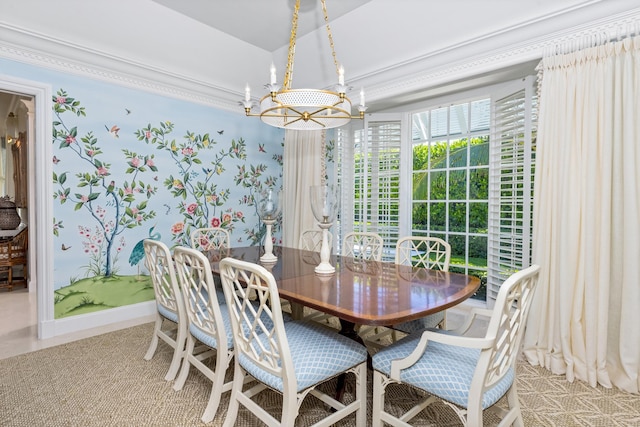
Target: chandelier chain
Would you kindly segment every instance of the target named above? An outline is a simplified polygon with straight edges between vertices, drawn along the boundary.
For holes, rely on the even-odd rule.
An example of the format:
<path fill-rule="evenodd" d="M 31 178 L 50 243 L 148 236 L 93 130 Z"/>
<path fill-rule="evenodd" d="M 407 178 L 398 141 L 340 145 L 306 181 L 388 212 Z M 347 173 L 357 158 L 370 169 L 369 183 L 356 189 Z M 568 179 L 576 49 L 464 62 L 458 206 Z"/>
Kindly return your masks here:
<path fill-rule="evenodd" d="M 339 74 L 339 64 L 337 60 L 337 56 L 335 50 L 332 34 L 329 23 L 328 15 L 326 5 L 326 0 L 321 0 L 325 23 L 326 23 L 326 28 L 331 49 L 333 59 L 337 74 Z"/>
<path fill-rule="evenodd" d="M 296 0 L 293 15 L 291 32 L 290 36 L 288 53 L 287 64 L 283 84 L 283 89 L 287 90 L 291 89 L 293 71 L 295 51 L 295 47 L 297 35 L 298 19 L 299 10 L 300 4 L 300 0 Z"/>

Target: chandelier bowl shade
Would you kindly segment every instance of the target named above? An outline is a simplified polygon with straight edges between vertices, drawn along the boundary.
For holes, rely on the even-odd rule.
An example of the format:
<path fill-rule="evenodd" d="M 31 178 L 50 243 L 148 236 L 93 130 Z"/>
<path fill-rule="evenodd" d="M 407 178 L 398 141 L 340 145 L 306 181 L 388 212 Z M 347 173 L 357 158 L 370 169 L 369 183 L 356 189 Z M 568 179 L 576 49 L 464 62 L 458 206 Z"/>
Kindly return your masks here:
<path fill-rule="evenodd" d="M 272 126 L 283 128 L 294 128 L 300 130 L 317 130 L 335 128 L 348 123 L 351 119 L 351 102 L 346 96 L 330 91 L 310 89 L 292 89 L 278 92 L 275 96 L 275 102 L 271 95 L 264 96 L 260 103 L 261 112 L 260 116 L 262 121 Z"/>

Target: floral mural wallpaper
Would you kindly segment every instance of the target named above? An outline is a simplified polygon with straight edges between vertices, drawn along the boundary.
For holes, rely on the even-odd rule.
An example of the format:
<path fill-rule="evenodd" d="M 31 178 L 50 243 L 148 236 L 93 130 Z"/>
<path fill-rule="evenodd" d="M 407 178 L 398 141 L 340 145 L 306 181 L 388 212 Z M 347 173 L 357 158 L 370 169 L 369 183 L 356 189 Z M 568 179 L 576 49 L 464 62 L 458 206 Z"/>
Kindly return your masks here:
<path fill-rule="evenodd" d="M 18 69 L 23 77 L 52 84 L 53 138 L 54 246 L 58 248 L 54 257 L 55 296 L 54 309 L 56 319 L 152 300 L 153 290 L 144 262 L 142 241 L 147 238 L 161 240 L 170 247 L 189 244 L 191 231 L 203 227 L 223 227 L 230 231 L 233 245 L 260 245 L 265 231 L 257 216 L 254 198 L 260 191 L 281 189 L 284 132 L 244 116 L 185 101 L 108 83 L 6 61 L 0 61 L 0 73 Z M 276 228 L 273 238 L 278 241 L 280 234 Z"/>

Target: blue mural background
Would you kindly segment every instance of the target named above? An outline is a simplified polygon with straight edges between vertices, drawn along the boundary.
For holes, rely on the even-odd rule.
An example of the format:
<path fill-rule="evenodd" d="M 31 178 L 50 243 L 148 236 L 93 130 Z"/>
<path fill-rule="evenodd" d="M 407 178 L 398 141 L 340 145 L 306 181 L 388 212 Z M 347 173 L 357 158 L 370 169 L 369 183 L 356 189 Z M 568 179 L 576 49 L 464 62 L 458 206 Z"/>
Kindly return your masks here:
<path fill-rule="evenodd" d="M 146 200 L 145 210 L 150 216 L 142 221 L 136 222 L 121 235 L 124 240 L 115 267 L 118 275 L 139 275 L 143 262 L 133 266 L 128 262 L 130 254 L 137 242 L 149 236 L 151 227 L 169 247 L 185 243 L 186 233 L 175 233 L 180 223 L 194 223 L 194 213 L 187 208 L 196 201 L 188 194 L 180 194 L 167 182 L 169 177 L 185 179 L 185 159 L 182 149 L 198 141 L 201 149 L 190 160 L 189 178 L 193 183 L 204 180 L 208 174 L 213 176 L 209 183 L 217 190 L 217 205 L 211 207 L 208 218 L 199 218 L 211 224 L 213 214 L 222 220 L 224 211 L 234 216 L 226 225 L 231 226 L 232 242 L 237 245 L 258 244 L 263 232 L 252 204 L 252 194 L 263 188 L 281 188 L 284 131 L 263 124 L 258 120 L 206 106 L 114 84 L 12 61 L 0 59 L 0 73 L 48 84 L 52 86 L 52 108 L 65 106 L 64 98 L 73 98 L 73 103 L 65 104 L 76 110 L 53 114 L 54 126 L 53 148 L 54 190 L 57 194 L 54 202 L 55 238 L 54 273 L 55 289 L 59 289 L 82 277 L 88 277 L 87 268 L 90 256 L 81 227 L 92 228 L 99 224 L 94 216 L 97 205 L 108 209 L 108 190 L 98 185 L 91 189 L 97 196 L 92 212 L 77 203 L 78 198 L 89 193 L 77 174 L 114 183 L 116 192 L 127 182 L 131 184 L 131 156 L 125 156 L 123 149 L 135 153 L 138 159 L 151 159 L 156 171 L 149 167 L 136 175 L 153 192 L 145 194 L 134 194 L 137 203 Z M 173 128 L 165 137 L 166 145 L 163 150 L 144 137 L 144 129 L 161 128 L 169 122 Z M 87 156 L 87 147 L 80 139 L 93 135 L 94 145 L 102 152 L 94 157 Z M 84 159 L 63 142 L 73 127 L 77 132 L 71 142 L 84 155 Z M 95 159 L 108 165 L 108 175 L 100 176 L 89 160 Z M 66 186 L 69 198 L 62 204 L 60 196 Z M 210 167 L 216 156 L 221 159 L 214 170 Z M 67 177 L 62 186 L 58 179 L 63 174 Z M 220 206 L 220 192 L 225 195 L 224 203 Z M 196 157 L 200 163 L 192 163 Z"/>

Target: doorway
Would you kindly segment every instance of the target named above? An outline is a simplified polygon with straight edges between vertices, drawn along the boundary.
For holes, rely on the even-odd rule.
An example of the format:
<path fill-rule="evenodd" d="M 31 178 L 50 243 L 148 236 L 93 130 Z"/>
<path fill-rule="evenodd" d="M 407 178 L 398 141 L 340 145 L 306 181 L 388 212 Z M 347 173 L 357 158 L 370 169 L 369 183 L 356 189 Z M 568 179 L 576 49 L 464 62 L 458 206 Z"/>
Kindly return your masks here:
<path fill-rule="evenodd" d="M 37 305 L 37 339 L 55 336 L 53 313 L 53 264 L 52 241 L 53 229 L 51 177 L 52 171 L 52 152 L 50 140 L 51 128 L 51 87 L 45 84 L 4 75 L 0 75 L 0 118 L 4 117 L 8 118 L 11 111 L 18 119 L 19 137 L 25 140 L 20 142 L 26 146 L 26 154 L 23 167 L 30 173 L 24 175 L 24 186 L 16 190 L 14 185 L 12 200 L 20 197 L 21 219 L 29 228 L 28 279 L 28 292 L 24 292 L 27 298 L 35 293 Z M 0 120 L 5 146 L 8 142 L 6 120 Z M 0 187 L 0 192 L 9 190 L 6 184 Z M 11 176 L 5 176 L 8 184 L 13 175 L 11 170 Z"/>

